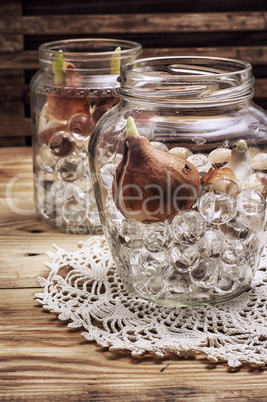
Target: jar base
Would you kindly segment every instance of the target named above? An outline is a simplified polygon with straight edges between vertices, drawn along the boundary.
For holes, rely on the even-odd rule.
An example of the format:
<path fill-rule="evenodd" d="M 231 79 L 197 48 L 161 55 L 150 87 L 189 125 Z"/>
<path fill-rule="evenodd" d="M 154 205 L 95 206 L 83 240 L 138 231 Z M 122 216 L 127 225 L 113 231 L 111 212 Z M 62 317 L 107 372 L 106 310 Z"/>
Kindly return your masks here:
<path fill-rule="evenodd" d="M 169 308 L 200 308 L 206 306 L 219 304 L 235 298 L 250 290 L 251 286 L 246 284 L 238 289 L 234 292 L 222 295 L 219 294 L 208 297 L 208 293 L 206 299 L 195 299 L 191 296 L 189 297 L 185 295 L 180 295 L 169 299 L 165 298 L 160 298 L 150 297 L 144 294 L 142 294 L 134 289 L 127 288 L 130 293 L 135 297 L 137 297 L 157 305 Z"/>

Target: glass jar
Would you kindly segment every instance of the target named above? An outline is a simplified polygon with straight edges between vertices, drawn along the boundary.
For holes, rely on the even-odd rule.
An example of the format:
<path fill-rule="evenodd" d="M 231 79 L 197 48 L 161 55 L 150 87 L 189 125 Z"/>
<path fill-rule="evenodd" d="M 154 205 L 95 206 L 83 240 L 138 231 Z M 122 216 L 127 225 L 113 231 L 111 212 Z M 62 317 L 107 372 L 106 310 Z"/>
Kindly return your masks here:
<path fill-rule="evenodd" d="M 254 104 L 252 99 L 254 78 L 251 65 L 243 61 L 218 58 L 192 57 L 149 58 L 127 63 L 121 69 L 119 94 L 121 99 L 117 107 L 106 114 L 99 125 L 94 130 L 89 143 L 89 157 L 97 202 L 105 234 L 121 278 L 129 291 L 142 298 L 168 306 L 194 306 L 219 302 L 240 294 L 249 288 L 261 257 L 266 240 L 267 144 L 267 116 L 264 110 Z"/>
<path fill-rule="evenodd" d="M 98 232 L 102 230 L 93 192 L 88 163 L 88 142 L 92 129 L 103 114 L 118 102 L 118 97 L 115 90 L 119 85 L 117 81 L 121 63 L 135 59 L 141 54 L 142 48 L 138 43 L 121 40 L 99 39 L 77 39 L 44 43 L 39 48 L 39 60 L 42 67 L 31 80 L 31 105 L 33 144 L 33 160 L 35 180 L 35 204 L 38 215 L 42 220 L 59 228 L 76 233 Z"/>

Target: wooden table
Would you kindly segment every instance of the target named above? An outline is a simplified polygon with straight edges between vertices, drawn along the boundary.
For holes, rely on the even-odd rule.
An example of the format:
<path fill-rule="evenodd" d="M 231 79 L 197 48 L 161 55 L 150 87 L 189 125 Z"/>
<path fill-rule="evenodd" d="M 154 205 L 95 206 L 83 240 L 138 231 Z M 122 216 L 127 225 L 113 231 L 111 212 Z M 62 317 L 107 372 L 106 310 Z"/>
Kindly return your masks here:
<path fill-rule="evenodd" d="M 40 290 L 36 280 L 38 276 L 47 277 L 48 271 L 43 262 L 48 261 L 45 251 L 53 251 L 52 242 L 69 251 L 75 251 L 77 242 L 87 237 L 62 233 L 39 221 L 33 210 L 33 187 L 31 174 L 32 164 L 32 150 L 28 148 L 0 148 L 0 155 L 0 242 L 1 246 L 0 285 L 0 401 L 49 401 L 118 401 L 208 401 L 267 401 L 267 369 L 247 366 L 232 371 L 225 363 L 212 364 L 202 355 L 190 359 L 178 358 L 173 355 L 163 358 L 155 358 L 151 356 L 135 358 L 126 352 L 114 353 L 85 340 L 80 334 L 80 330 L 70 329 L 54 315 L 45 311 L 34 299 L 34 294 Z"/>

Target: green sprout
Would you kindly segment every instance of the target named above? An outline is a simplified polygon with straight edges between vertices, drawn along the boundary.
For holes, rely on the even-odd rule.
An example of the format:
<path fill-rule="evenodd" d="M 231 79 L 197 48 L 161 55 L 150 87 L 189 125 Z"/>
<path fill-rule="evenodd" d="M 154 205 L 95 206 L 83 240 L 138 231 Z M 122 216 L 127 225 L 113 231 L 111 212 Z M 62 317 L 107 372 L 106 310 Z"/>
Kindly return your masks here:
<path fill-rule="evenodd" d="M 135 123 L 134 119 L 130 116 L 128 116 L 127 118 L 127 122 L 126 129 L 127 127 L 126 135 L 129 136 L 138 137 L 140 136 Z"/>
<path fill-rule="evenodd" d="M 111 74 L 115 74 L 119 75 L 120 74 L 121 58 L 121 47 L 117 47 L 113 53 L 112 55 L 111 62 Z"/>
<path fill-rule="evenodd" d="M 54 60 L 53 61 L 53 67 L 54 79 L 54 83 L 57 85 L 62 85 L 64 82 L 65 65 L 64 63 L 63 52 L 64 51 L 60 50 L 59 51 L 55 56 Z"/>

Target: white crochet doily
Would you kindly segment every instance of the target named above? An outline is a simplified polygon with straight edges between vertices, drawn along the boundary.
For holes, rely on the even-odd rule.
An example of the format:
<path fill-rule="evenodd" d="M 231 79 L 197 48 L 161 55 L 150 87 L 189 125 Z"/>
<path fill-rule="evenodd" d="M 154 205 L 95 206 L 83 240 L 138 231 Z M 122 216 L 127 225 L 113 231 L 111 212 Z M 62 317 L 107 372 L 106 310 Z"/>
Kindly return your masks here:
<path fill-rule="evenodd" d="M 56 253 L 47 252 L 51 262 L 46 264 L 51 270 L 47 279 L 39 277 L 38 281 L 43 288 L 43 292 L 35 295 L 38 302 L 42 304 L 43 308 L 58 314 L 58 319 L 71 321 L 68 326 L 74 328 L 83 328 L 82 335 L 88 340 L 93 340 L 103 347 L 108 347 L 112 350 L 129 350 L 134 357 L 150 351 L 161 357 L 170 352 L 183 356 L 204 352 L 209 360 L 216 362 L 224 360 L 232 367 L 237 367 L 245 362 L 263 365 L 267 363 L 267 313 L 266 308 L 267 292 L 266 251 L 254 280 L 252 289 L 235 299 L 213 306 L 207 306 L 195 309 L 185 308 L 170 308 L 162 307 L 135 297 L 128 293 L 123 286 L 115 267 L 107 244 L 103 236 L 92 236 L 84 243 L 79 243 L 77 251 L 68 252 L 55 246 Z"/>

